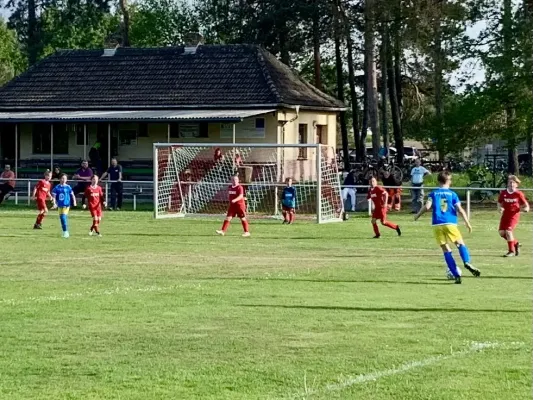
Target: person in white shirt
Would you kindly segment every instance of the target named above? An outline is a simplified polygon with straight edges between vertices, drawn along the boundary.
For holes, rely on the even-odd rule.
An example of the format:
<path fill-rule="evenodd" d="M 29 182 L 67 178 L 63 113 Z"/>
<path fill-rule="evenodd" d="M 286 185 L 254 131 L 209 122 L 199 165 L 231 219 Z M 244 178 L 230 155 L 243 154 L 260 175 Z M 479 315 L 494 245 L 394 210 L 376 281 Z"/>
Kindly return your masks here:
<path fill-rule="evenodd" d="M 423 187 L 424 181 L 424 177 L 430 174 L 428 170 L 421 165 L 421 160 L 416 158 L 415 163 L 415 167 L 412 168 L 411 173 L 411 183 L 414 188 L 412 191 L 412 206 L 413 208 L 412 213 L 417 214 L 424 205 L 424 192 Z"/>

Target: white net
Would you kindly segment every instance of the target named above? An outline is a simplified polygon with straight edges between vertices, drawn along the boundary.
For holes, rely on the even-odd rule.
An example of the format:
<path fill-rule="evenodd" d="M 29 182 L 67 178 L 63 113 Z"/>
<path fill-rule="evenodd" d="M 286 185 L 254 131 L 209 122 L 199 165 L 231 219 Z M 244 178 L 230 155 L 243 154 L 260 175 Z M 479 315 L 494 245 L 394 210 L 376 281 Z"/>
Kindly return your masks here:
<path fill-rule="evenodd" d="M 296 193 L 296 213 L 303 218 L 315 218 L 320 222 L 340 221 L 343 210 L 340 189 L 340 183 L 334 148 L 318 145 L 293 145 L 275 146 L 247 144 L 223 145 L 191 144 L 154 144 L 154 161 L 158 168 L 154 171 L 155 193 L 155 217 L 160 218 L 225 214 L 228 206 L 228 190 L 232 176 L 238 174 L 245 191 L 248 217 L 277 217 L 281 215 L 281 197 L 287 178 L 292 178 Z"/>

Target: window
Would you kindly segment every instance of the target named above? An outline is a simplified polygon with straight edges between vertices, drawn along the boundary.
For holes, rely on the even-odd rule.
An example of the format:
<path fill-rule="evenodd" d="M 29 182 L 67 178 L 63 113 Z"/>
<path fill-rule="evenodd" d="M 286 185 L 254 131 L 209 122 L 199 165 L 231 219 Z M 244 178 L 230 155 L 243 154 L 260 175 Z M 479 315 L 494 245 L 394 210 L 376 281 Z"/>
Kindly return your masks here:
<path fill-rule="evenodd" d="M 298 135 L 298 143 L 301 144 L 307 144 L 307 140 L 308 126 L 307 124 L 299 124 Z M 298 158 L 301 159 L 307 159 L 308 155 L 307 154 L 307 148 L 303 147 L 302 146 L 299 150 Z"/>
<path fill-rule="evenodd" d="M 194 123 L 190 123 L 184 122 L 182 123 L 175 123 L 171 124 L 170 135 L 171 138 L 208 138 L 208 122 Z"/>
<path fill-rule="evenodd" d="M 126 129 L 122 130 L 119 130 L 119 144 L 122 145 L 136 145 L 137 143 L 137 130 L 133 129 Z"/>
<path fill-rule="evenodd" d="M 34 124 L 32 132 L 32 150 L 33 154 L 51 154 L 52 150 L 51 141 L 51 124 Z M 53 139 L 53 154 L 69 154 L 68 147 L 69 134 L 66 124 L 54 124 Z"/>
<path fill-rule="evenodd" d="M 257 129 L 265 129 L 265 119 L 263 118 L 256 118 L 255 123 L 256 130 Z"/>
<path fill-rule="evenodd" d="M 327 145 L 327 126 L 325 125 L 317 125 L 316 128 L 316 143 L 318 144 Z"/>

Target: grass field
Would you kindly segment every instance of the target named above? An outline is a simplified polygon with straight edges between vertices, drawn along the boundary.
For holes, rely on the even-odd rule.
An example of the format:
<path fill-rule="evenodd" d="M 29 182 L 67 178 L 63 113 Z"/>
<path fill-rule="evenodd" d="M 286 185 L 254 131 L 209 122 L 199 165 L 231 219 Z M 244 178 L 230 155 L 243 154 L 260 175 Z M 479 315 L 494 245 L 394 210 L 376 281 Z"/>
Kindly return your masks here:
<path fill-rule="evenodd" d="M 0 399 L 401 399 L 521 400 L 531 398 L 532 352 L 532 217 L 524 216 L 518 234 L 524 244 L 522 257 L 504 260 L 505 242 L 496 236 L 497 214 L 484 212 L 473 214 L 474 233 L 466 238 L 476 264 L 484 273 L 480 279 L 465 276 L 462 286 L 446 281 L 443 262 L 433 240 L 428 218 L 415 224 L 409 215 L 393 215 L 401 224 L 405 234 L 399 238 L 391 231 L 383 231 L 383 239 L 374 241 L 368 219 L 357 216 L 344 223 L 320 225 L 301 222 L 289 227 L 273 221 L 252 222 L 252 238 L 242 238 L 240 224 L 234 222 L 227 237 L 214 236 L 220 220 L 152 220 L 149 213 L 105 213 L 101 238 L 87 236 L 90 219 L 86 212 L 71 212 L 71 239 L 61 239 L 57 214 L 47 217 L 43 231 L 32 231 L 33 211 L 0 211 L 0 319 Z"/>

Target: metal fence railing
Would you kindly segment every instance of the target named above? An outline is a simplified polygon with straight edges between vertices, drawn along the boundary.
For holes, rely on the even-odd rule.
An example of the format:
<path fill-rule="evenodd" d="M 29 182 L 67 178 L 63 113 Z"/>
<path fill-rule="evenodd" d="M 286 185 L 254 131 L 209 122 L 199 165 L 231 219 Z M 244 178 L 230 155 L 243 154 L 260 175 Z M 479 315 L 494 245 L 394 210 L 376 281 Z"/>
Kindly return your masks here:
<path fill-rule="evenodd" d="M 132 209 L 136 211 L 139 203 L 150 204 L 153 202 L 154 181 L 122 181 L 123 185 L 123 195 L 124 201 L 128 204 L 132 204 Z M 5 201 L 12 201 L 17 205 L 21 204 L 32 205 L 32 196 L 33 190 L 36 184 L 40 179 L 14 179 L 16 183 L 15 189 L 6 196 Z M 472 205 L 482 203 L 476 199 L 476 194 L 489 192 L 493 195 L 491 199 L 486 201 L 488 203 L 494 203 L 498 194 L 504 189 L 500 188 L 495 188 L 455 187 L 451 189 L 458 193 L 460 198 L 465 203 L 465 208 L 470 218 Z M 343 186 L 343 188 L 348 188 L 355 189 L 359 201 L 363 198 L 368 190 L 368 186 Z M 106 201 L 109 205 L 109 199 L 111 192 L 111 184 L 116 181 L 100 181 L 100 185 L 103 187 Z M 404 198 L 410 199 L 408 192 L 412 189 L 421 189 L 420 187 L 404 186 L 398 186 L 396 187 L 385 187 L 388 189 L 402 189 Z M 533 201 L 533 189 L 527 188 L 519 189 L 524 192 L 529 201 Z M 426 193 L 437 188 L 427 186 L 422 188 Z M 69 184 L 74 186 L 81 181 L 69 180 Z M 197 182 L 180 182 L 183 184 L 193 185 Z M 371 214 L 371 204 L 369 200 L 368 205 L 368 213 Z M 284 186 L 282 183 L 278 186 Z M 487 195 L 482 197 L 486 199 Z"/>

